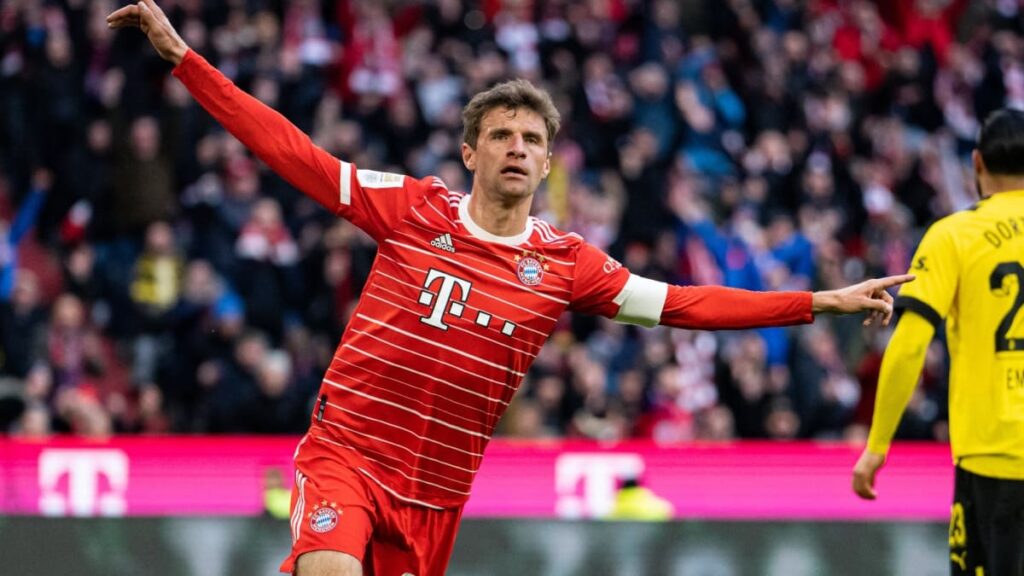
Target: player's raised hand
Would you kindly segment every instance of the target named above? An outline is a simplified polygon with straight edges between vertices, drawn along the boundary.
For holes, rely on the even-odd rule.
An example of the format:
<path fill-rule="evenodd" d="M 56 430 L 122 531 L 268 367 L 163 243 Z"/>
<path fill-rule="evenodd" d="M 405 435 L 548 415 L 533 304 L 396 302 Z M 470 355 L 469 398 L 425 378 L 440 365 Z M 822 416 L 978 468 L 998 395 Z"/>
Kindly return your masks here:
<path fill-rule="evenodd" d="M 187 45 L 174 28 L 160 7 L 152 0 L 142 0 L 135 4 L 131 4 L 118 9 L 106 17 L 109 28 L 137 27 L 145 33 L 153 46 L 162 58 L 176 65 L 181 62 L 188 49 Z"/>
<path fill-rule="evenodd" d="M 916 276 L 910 275 L 897 275 L 882 278 L 869 280 L 837 290 L 815 292 L 812 297 L 812 306 L 814 313 L 850 314 L 851 313 L 868 312 L 863 325 L 868 325 L 879 319 L 883 325 L 889 325 L 893 312 L 893 298 L 886 290 L 913 280 Z"/>
<path fill-rule="evenodd" d="M 885 456 L 871 452 L 865 449 L 854 467 L 853 472 L 852 486 L 853 490 L 859 497 L 869 500 L 874 500 L 877 495 L 874 487 L 877 474 L 879 470 L 883 465 L 885 461 Z"/>

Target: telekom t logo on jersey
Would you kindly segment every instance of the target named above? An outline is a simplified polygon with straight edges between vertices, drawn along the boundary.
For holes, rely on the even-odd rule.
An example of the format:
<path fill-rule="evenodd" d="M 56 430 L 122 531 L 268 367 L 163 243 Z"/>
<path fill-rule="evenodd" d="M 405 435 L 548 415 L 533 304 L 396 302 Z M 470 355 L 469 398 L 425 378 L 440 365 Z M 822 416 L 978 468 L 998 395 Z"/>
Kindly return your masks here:
<path fill-rule="evenodd" d="M 449 327 L 443 320 L 446 314 L 461 318 L 465 312 L 466 304 L 472 289 L 471 281 L 434 269 L 430 269 L 424 282 L 424 289 L 420 294 L 418 300 L 420 304 L 430 307 L 430 314 L 419 318 L 422 323 L 447 331 Z M 490 327 L 492 315 L 480 309 L 474 321 L 479 326 Z M 515 326 L 512 322 L 504 321 L 500 331 L 507 336 L 512 336 Z"/>

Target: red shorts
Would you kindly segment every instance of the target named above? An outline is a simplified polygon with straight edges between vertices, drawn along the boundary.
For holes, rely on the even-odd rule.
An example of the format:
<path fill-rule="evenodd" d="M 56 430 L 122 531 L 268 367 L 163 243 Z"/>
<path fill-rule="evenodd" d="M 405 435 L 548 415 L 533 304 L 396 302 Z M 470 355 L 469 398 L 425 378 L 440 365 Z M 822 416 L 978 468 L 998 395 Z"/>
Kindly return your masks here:
<path fill-rule="evenodd" d="M 280 572 L 293 573 L 297 558 L 303 553 L 319 550 L 338 551 L 355 557 L 362 563 L 364 575 L 410 576 L 431 576 L 444 574 L 453 548 L 462 508 L 433 509 L 401 500 L 358 469 L 338 451 L 347 450 L 317 439 L 315 428 L 299 444 L 295 460 L 296 471 L 291 503 L 292 552 L 280 567 Z"/>

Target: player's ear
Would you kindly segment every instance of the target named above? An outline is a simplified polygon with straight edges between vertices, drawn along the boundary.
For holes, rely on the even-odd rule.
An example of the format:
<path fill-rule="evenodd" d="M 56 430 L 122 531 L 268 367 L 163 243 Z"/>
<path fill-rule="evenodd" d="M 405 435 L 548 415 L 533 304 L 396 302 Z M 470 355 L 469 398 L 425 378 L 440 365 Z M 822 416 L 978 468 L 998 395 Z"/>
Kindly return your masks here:
<path fill-rule="evenodd" d="M 476 159 L 475 154 L 475 149 L 468 144 L 464 142 L 461 145 L 461 152 L 463 161 L 466 168 L 471 172 L 475 172 Z"/>
<path fill-rule="evenodd" d="M 551 162 L 552 154 L 549 152 L 545 159 L 542 169 L 542 179 L 545 179 L 548 175 L 551 169 Z"/>
<path fill-rule="evenodd" d="M 976 176 L 977 175 L 981 175 L 987 170 L 985 166 L 983 157 L 981 155 L 979 150 L 975 149 L 972 152 L 972 161 Z"/>

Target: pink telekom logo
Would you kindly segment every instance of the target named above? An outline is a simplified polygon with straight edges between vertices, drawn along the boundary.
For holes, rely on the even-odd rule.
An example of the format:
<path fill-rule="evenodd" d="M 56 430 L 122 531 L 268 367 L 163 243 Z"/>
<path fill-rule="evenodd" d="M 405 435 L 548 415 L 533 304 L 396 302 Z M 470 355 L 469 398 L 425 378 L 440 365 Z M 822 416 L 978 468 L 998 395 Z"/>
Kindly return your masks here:
<path fill-rule="evenodd" d="M 645 461 L 642 455 L 634 453 L 579 453 L 567 452 L 558 456 L 555 463 L 556 515 L 565 518 L 599 518 L 607 515 L 612 509 L 618 482 L 624 478 L 637 478 L 645 471 Z"/>
<path fill-rule="evenodd" d="M 39 510 L 45 516 L 123 516 L 127 507 L 125 496 L 128 483 L 129 459 L 123 451 L 114 449 L 45 449 L 40 453 L 38 468 L 38 484 L 40 489 Z M 61 478 L 67 476 L 67 494 L 60 492 L 58 488 Z M 108 487 L 107 491 L 101 491 L 100 477 L 106 477 Z"/>

